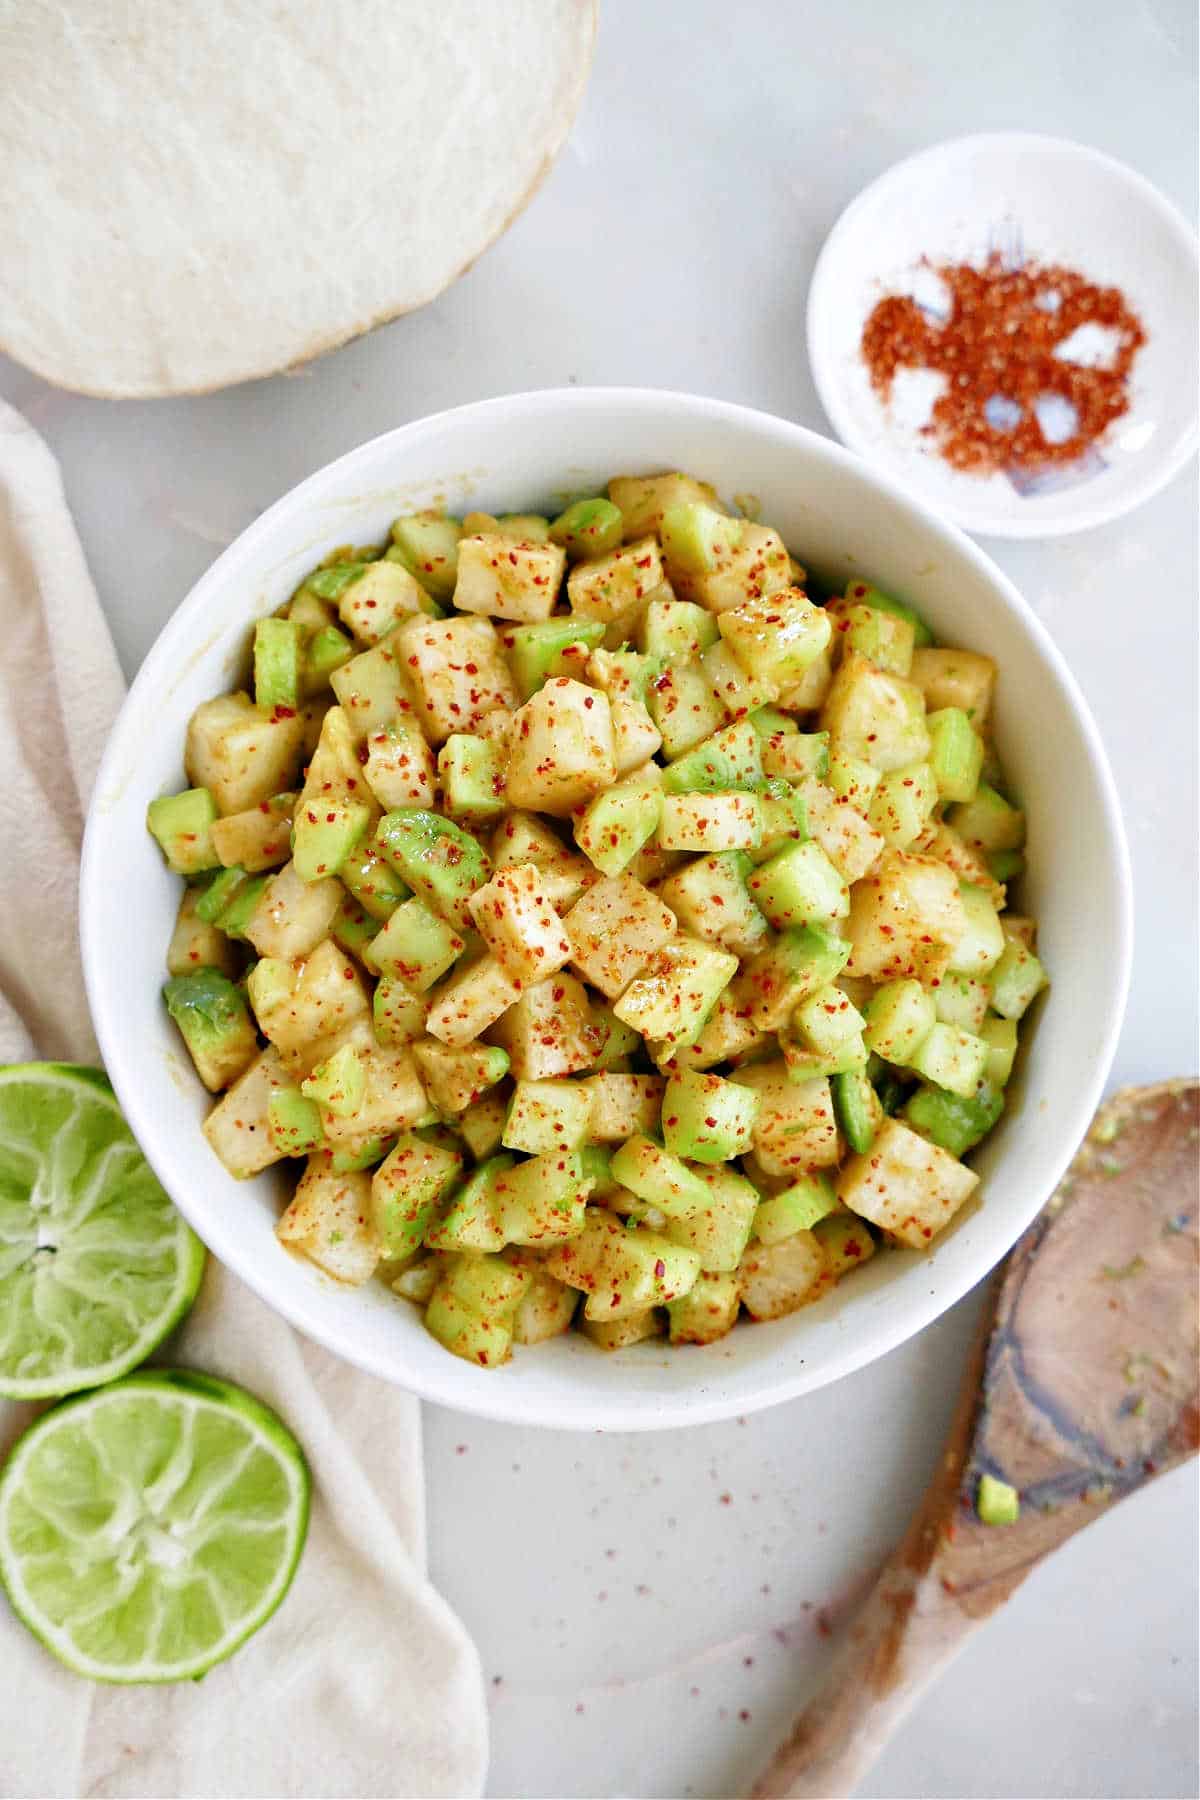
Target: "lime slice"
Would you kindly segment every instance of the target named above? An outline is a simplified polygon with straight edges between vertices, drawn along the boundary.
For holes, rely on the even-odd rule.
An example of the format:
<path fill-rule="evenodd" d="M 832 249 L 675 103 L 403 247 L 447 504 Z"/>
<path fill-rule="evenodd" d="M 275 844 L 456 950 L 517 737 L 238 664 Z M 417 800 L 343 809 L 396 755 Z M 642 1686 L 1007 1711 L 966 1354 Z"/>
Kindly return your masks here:
<path fill-rule="evenodd" d="M 61 1662 L 86 1678 L 117 1683 L 156 1683 L 197 1677 L 230 1654 L 267 1620 L 288 1590 L 305 1540 L 310 1481 L 303 1452 L 279 1419 L 259 1401 L 229 1383 L 188 1371 L 142 1371 L 106 1388 L 66 1400 L 43 1415 L 18 1441 L 0 1477 L 0 1575 L 17 1615 Z"/>
<path fill-rule="evenodd" d="M 120 1377 L 144 1360 L 186 1312 L 195 1297 L 204 1267 L 205 1250 L 162 1190 L 128 1129 L 105 1077 L 97 1071 L 52 1063 L 0 1067 L 0 1395 L 27 1400 L 58 1396 Z"/>

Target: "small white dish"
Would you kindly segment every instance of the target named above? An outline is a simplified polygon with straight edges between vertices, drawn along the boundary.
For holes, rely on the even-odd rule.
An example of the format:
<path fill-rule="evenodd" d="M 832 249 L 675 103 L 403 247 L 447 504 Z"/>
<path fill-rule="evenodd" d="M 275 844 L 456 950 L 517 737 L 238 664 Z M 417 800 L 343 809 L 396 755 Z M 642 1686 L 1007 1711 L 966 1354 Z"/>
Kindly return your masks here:
<path fill-rule="evenodd" d="M 172 617 L 138 673 L 111 737 L 92 796 L 81 870 L 80 934 L 91 1012 L 106 1068 L 134 1133 L 164 1186 L 216 1256 L 296 1327 L 352 1362 L 435 1402 L 522 1425 L 613 1431 L 689 1425 L 743 1414 L 820 1387 L 902 1343 L 978 1283 L 1014 1243 L 1061 1177 L 1099 1102 L 1121 1025 L 1132 953 L 1130 868 L 1114 785 L 1095 724 L 1062 655 L 1011 583 L 977 546 L 856 456 L 796 424 L 716 400 L 644 389 L 558 389 L 498 398 L 419 420 L 358 447 L 282 496 L 217 559 Z M 805 564 L 837 582 L 864 577 L 917 604 L 939 638 L 989 653 L 998 663 L 995 739 L 1029 818 L 1029 867 L 1019 899 L 1039 923 L 1039 947 L 1053 985 L 1024 1044 L 1006 1115 L 975 1158 L 983 1192 L 928 1254 L 889 1252 L 813 1306 L 772 1323 L 743 1326 L 707 1350 L 670 1350 L 657 1342 L 607 1356 L 576 1332 L 518 1353 L 506 1368 L 487 1372 L 450 1355 L 425 1331 L 419 1313 L 378 1283 L 347 1289 L 281 1248 L 273 1232 L 288 1186 L 279 1169 L 239 1183 L 217 1161 L 199 1127 L 210 1105 L 160 1000 L 165 956 L 180 893 L 144 823 L 148 801 L 183 785 L 182 748 L 191 711 L 241 680 L 254 620 L 280 607 L 310 567 L 338 544 L 379 541 L 398 512 L 432 505 L 503 512 L 549 501 L 562 488 L 594 493 L 612 473 L 690 469 L 726 493 L 751 493 Z"/>
<path fill-rule="evenodd" d="M 860 194 L 841 215 L 822 249 L 811 283 L 807 315 L 808 352 L 819 397 L 839 437 L 963 528 L 982 535 L 1037 539 L 1084 530 L 1118 517 L 1151 497 L 1180 469 L 1197 443 L 1197 240 L 1181 214 L 1141 176 L 1105 154 L 1066 140 L 1020 132 L 965 137 L 934 146 L 895 165 Z M 899 381 L 888 405 L 872 386 L 860 348 L 864 324 L 879 298 L 910 291 L 921 262 L 980 264 L 994 251 L 1010 263 L 1030 261 L 1075 269 L 1099 285 L 1119 288 L 1140 317 L 1148 337 L 1132 365 L 1129 408 L 1095 449 L 1070 467 L 1055 467 L 1017 484 L 1005 474 L 975 475 L 955 471 L 920 432 L 922 401 L 931 405 L 937 378 L 911 377 L 908 407 Z"/>

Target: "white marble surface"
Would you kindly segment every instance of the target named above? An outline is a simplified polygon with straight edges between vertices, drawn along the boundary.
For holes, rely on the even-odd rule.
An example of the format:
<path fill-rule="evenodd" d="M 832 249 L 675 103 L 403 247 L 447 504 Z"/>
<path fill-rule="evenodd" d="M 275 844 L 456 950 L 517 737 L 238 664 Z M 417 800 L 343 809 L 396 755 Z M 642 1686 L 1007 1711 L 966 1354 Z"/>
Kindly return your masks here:
<path fill-rule="evenodd" d="M 1130 161 L 1195 217 L 1196 10 L 1191 0 L 1133 0 L 1133 4 L 845 0 L 839 5 L 608 0 L 592 87 L 572 141 L 540 196 L 504 242 L 441 301 L 292 377 L 180 402 L 112 405 L 64 396 L 0 362 L 0 391 L 27 411 L 54 445 L 127 672 L 219 547 L 300 476 L 369 435 L 443 405 L 528 386 L 617 381 L 708 391 L 824 426 L 805 366 L 803 315 L 807 278 L 823 235 L 853 191 L 903 153 L 963 130 L 1015 127 L 1075 135 Z M 970 1299 L 902 1351 L 819 1395 L 741 1423 L 637 1440 L 519 1432 L 430 1411 L 428 1441 L 433 1570 L 478 1637 L 492 1686 L 495 1795 L 733 1795 L 821 1670 L 829 1622 L 889 1547 L 930 1470 L 976 1310 Z M 864 1790 L 875 1796 L 1194 1795 L 1196 1791 L 1196 1487 L 1194 1467 L 1111 1513 L 1034 1577 L 973 1643 L 885 1754 Z M 1059 544 L 993 547 L 1072 660 L 1104 732 L 1126 808 L 1137 882 L 1138 940 L 1133 996 L 1113 1081 L 1145 1080 L 1190 1069 L 1195 1061 L 1194 721 L 1195 471 L 1188 471 L 1142 512 L 1115 526 Z"/>

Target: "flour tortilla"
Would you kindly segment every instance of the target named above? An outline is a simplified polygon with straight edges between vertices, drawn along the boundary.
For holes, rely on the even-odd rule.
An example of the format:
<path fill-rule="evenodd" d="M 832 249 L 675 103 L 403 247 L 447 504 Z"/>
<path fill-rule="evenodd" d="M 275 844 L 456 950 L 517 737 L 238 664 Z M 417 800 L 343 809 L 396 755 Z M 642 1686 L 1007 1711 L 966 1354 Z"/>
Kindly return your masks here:
<path fill-rule="evenodd" d="M 594 0 L 76 0 L 0 0 L 0 347 L 54 384 L 101 396 L 138 397 L 205 391 L 300 363 L 438 295 L 494 241 L 534 192 L 566 137 L 585 85 L 594 39 Z"/>

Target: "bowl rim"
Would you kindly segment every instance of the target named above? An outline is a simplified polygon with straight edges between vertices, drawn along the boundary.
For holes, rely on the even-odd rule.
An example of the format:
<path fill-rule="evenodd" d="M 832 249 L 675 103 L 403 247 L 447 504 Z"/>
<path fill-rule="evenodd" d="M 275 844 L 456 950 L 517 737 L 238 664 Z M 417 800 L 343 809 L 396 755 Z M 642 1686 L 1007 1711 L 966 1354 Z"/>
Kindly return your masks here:
<path fill-rule="evenodd" d="M 891 164 L 855 194 L 838 216 L 821 246 L 811 277 L 806 306 L 806 346 L 817 396 L 839 439 L 876 469 L 905 484 L 880 457 L 870 436 L 859 428 L 821 339 L 820 321 L 836 300 L 836 259 L 865 211 L 883 192 L 925 165 L 985 149 L 1016 148 L 1075 158 L 1122 182 L 1160 219 L 1194 264 L 1200 263 L 1200 244 L 1183 212 L 1144 175 L 1118 158 L 1082 142 L 1057 135 L 1022 131 L 994 131 L 968 134 L 938 141 Z M 1110 523 L 1148 502 L 1173 479 L 1195 453 L 1200 439 L 1200 417 L 1194 414 L 1190 426 L 1168 456 L 1147 462 L 1141 475 L 1131 472 L 1107 499 L 1058 519 L 1012 515 L 1009 519 L 976 516 L 970 505 L 956 505 L 941 515 L 964 531 L 983 537 L 1020 541 L 1038 541 L 1080 533 Z M 923 498 L 915 484 L 909 491 Z"/>
<path fill-rule="evenodd" d="M 303 509 L 327 484 L 345 485 L 359 463 L 374 463 L 392 442 L 443 430 L 449 421 L 462 430 L 489 416 L 540 417 L 549 409 L 576 412 L 622 407 L 656 416 L 705 417 L 815 453 L 877 493 L 935 541 L 974 566 L 1003 608 L 1014 614 L 1060 683 L 1079 728 L 1095 778 L 1106 832 L 1114 847 L 1112 871 L 1116 956 L 1098 1045 L 1056 1157 L 1047 1162 L 1042 1188 L 1010 1220 L 1000 1248 L 933 1291 L 922 1285 L 905 1310 L 854 1337 L 816 1369 L 802 1362 L 737 1398 L 707 1391 L 700 1373 L 691 1398 L 631 1394 L 625 1405 L 606 1397 L 602 1421 L 535 1400 L 504 1382 L 502 1370 L 468 1391 L 461 1380 L 463 1366 L 449 1354 L 429 1372 L 400 1370 L 365 1337 L 348 1342 L 327 1321 L 315 1283 L 313 1305 L 278 1298 L 267 1264 L 223 1250 L 220 1260 L 270 1308 L 331 1353 L 428 1401 L 499 1422 L 555 1429 L 642 1431 L 705 1424 L 765 1409 L 833 1382 L 892 1351 L 922 1330 L 984 1279 L 1008 1252 L 1060 1181 L 1101 1099 L 1121 1028 L 1131 976 L 1133 907 L 1130 856 L 1114 780 L 1096 723 L 1064 656 L 1014 584 L 967 535 L 866 459 L 811 429 L 758 409 L 670 390 L 596 386 L 528 390 L 443 410 L 378 435 L 319 468 L 274 501 L 214 560 L 169 618 L 134 677 L 105 749 L 88 804 L 81 860 L 78 919 L 85 986 L 105 1069 L 131 1128 L 159 1181 L 203 1240 L 206 1212 L 173 1176 L 169 1146 L 156 1122 L 146 1060 L 130 1033 L 120 1031 L 107 997 L 119 985 L 105 974 L 114 960 L 100 937 L 101 908 L 92 901 L 107 879 L 103 843 L 113 779 L 136 746 L 143 701 L 164 688 L 202 642 L 208 597 L 236 578 L 284 513 Z"/>

